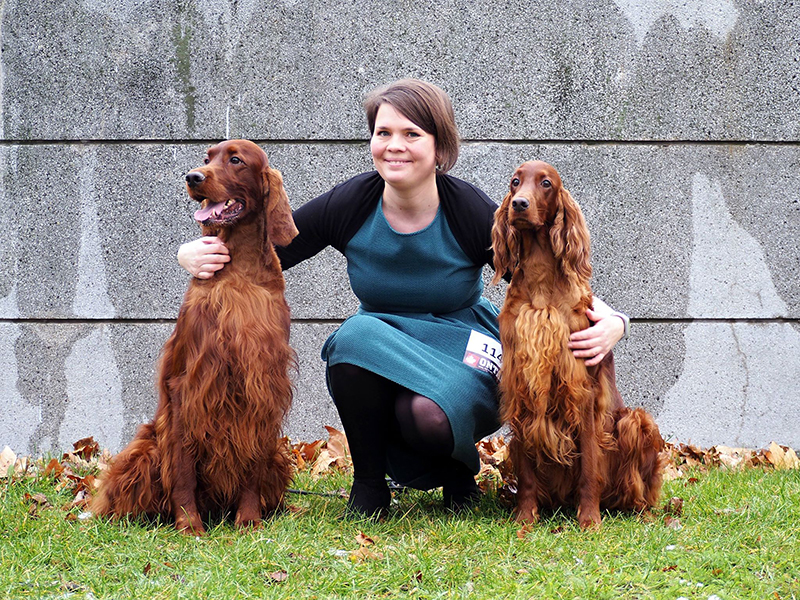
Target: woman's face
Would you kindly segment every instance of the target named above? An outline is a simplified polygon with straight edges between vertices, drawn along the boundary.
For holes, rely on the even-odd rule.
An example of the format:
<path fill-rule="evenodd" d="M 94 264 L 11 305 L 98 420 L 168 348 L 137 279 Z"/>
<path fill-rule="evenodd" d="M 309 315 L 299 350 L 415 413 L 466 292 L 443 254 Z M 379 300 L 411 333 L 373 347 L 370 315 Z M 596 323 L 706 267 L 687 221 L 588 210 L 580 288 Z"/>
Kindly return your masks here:
<path fill-rule="evenodd" d="M 371 140 L 370 147 L 375 167 L 386 183 L 396 188 L 409 189 L 427 181 L 435 175 L 436 161 L 436 141 L 434 136 L 426 132 L 395 109 L 392 105 L 384 103 L 379 107 L 376 115 L 374 131 Z"/>

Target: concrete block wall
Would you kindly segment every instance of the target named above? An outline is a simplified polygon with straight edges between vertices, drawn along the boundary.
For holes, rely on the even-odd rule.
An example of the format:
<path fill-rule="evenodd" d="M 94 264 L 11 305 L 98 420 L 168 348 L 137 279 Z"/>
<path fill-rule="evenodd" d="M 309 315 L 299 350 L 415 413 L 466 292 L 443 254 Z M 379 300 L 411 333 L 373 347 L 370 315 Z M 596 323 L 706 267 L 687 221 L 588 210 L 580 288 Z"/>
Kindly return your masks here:
<path fill-rule="evenodd" d="M 319 0 L 117 0 L 9 0 L 0 6 L 0 200 L 0 443 L 20 453 L 58 452 L 85 434 L 118 451 L 155 409 L 154 366 L 161 346 L 171 330 L 189 277 L 174 262 L 177 246 L 198 233 L 182 180 L 209 144 L 225 138 L 246 137 L 261 143 L 283 175 L 295 208 L 340 181 L 371 167 L 361 102 L 369 89 L 410 75 L 437 83 L 452 96 L 464 144 L 455 175 L 476 183 L 499 202 L 515 165 L 532 157 L 551 161 L 583 208 L 592 231 L 595 293 L 634 318 L 631 337 L 616 348 L 620 387 L 627 402 L 653 411 L 666 437 L 676 441 L 763 447 L 771 441 L 800 446 L 800 243 L 800 3 L 776 0 L 578 0 L 513 3 L 466 0 L 332 3 Z M 325 389 L 319 351 L 326 336 L 358 305 L 348 286 L 341 257 L 330 249 L 287 273 L 288 298 L 293 311 L 292 342 L 301 357 L 296 399 L 286 430 L 294 439 L 319 439 L 338 419 Z M 501 303 L 503 289 L 486 289 L 490 298 Z"/>

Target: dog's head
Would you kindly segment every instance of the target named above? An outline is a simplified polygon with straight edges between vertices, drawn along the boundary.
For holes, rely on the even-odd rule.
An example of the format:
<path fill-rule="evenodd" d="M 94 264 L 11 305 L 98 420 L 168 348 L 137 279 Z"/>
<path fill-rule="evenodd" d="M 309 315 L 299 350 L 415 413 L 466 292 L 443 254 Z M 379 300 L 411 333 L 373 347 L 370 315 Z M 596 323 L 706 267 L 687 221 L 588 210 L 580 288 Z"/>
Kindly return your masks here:
<path fill-rule="evenodd" d="M 492 233 L 495 273 L 493 283 L 497 283 L 506 272 L 513 271 L 522 259 L 520 255 L 522 236 L 544 230 L 548 232 L 548 239 L 556 259 L 561 262 L 566 273 L 574 273 L 587 280 L 592 275 L 589 259 L 589 234 L 581 210 L 570 194 L 563 186 L 560 176 L 554 167 L 542 161 L 528 161 L 519 166 L 511 177 L 508 193 L 495 213 L 495 220 Z"/>
<path fill-rule="evenodd" d="M 273 244 L 287 246 L 297 234 L 280 172 L 269 167 L 267 155 L 259 146 L 248 140 L 227 140 L 209 148 L 204 159 L 204 166 L 191 170 L 186 176 L 186 185 L 189 195 L 201 204 L 201 208 L 195 212 L 194 217 L 203 227 L 205 233 L 217 233 L 240 222 L 265 219 L 265 233 Z"/>

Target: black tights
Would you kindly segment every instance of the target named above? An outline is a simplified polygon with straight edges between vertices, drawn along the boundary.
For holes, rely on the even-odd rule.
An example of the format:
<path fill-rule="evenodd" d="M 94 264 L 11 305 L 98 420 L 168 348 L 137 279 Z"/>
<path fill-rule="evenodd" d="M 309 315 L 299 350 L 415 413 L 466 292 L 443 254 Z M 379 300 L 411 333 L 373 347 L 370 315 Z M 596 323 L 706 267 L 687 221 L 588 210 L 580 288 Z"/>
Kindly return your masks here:
<path fill-rule="evenodd" d="M 354 468 L 354 479 L 348 502 L 348 512 L 362 516 L 373 516 L 385 513 L 389 506 L 391 497 L 385 478 L 387 467 L 387 451 L 389 443 L 401 443 L 430 462 L 432 472 L 436 472 L 442 479 L 444 506 L 456 510 L 470 506 L 479 495 L 473 474 L 466 465 L 452 458 L 454 439 L 448 418 L 439 406 L 430 399 L 410 391 L 368 370 L 349 364 L 338 364 L 328 368 L 328 379 L 331 391 L 347 436 Z"/>
<path fill-rule="evenodd" d="M 354 480 L 382 480 L 386 473 L 386 453 L 389 440 L 399 435 L 403 442 L 420 454 L 432 458 L 445 458 L 450 456 L 454 447 L 454 440 L 449 420 L 442 410 L 434 401 L 406 389 L 368 370 L 349 364 L 340 364 L 329 367 L 328 372 L 330 388 L 349 443 L 354 469 Z"/>

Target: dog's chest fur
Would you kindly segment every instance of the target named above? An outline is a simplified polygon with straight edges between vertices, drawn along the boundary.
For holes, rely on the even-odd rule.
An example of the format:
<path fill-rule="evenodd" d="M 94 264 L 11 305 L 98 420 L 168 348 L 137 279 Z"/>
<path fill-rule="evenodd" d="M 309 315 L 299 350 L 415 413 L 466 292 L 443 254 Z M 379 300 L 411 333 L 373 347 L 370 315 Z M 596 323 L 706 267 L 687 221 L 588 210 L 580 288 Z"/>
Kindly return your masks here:
<path fill-rule="evenodd" d="M 291 402 L 291 385 L 287 376 L 277 386 L 270 374 L 289 372 L 294 357 L 287 344 L 277 345 L 269 341 L 284 338 L 288 343 L 290 318 L 288 307 L 282 293 L 254 283 L 232 269 L 223 277 L 208 281 L 193 280 L 187 292 L 175 329 L 176 357 L 182 357 L 182 364 L 174 364 L 172 379 L 176 386 L 201 401 L 201 405 L 179 406 L 177 417 L 183 431 L 184 446 L 196 457 L 199 480 L 211 488 L 230 490 L 248 469 L 251 461 L 262 460 L 260 445 L 252 441 L 272 439 L 279 435 L 284 414 Z M 181 339 L 190 339 L 177 333 L 183 328 L 193 328 L 191 339 L 203 341 L 195 349 L 179 346 Z M 263 392 L 266 388 L 271 392 L 268 399 Z"/>

